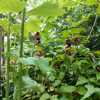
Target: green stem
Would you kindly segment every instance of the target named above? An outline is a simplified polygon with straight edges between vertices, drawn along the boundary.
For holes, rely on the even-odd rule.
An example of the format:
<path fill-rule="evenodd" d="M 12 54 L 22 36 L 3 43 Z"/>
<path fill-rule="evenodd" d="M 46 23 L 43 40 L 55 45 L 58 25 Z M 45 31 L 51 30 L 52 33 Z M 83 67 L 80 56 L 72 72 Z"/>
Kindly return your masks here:
<path fill-rule="evenodd" d="M 21 30 L 21 34 L 20 47 L 20 57 L 22 57 L 23 46 L 24 36 L 24 28 L 25 14 L 25 7 L 22 11 L 22 19 Z M 19 74 L 19 79 L 18 92 L 18 100 L 21 100 L 21 89 L 22 75 L 22 63 L 20 63 Z M 25 3 L 27 0 L 24 0 Z"/>
<path fill-rule="evenodd" d="M 9 100 L 9 73 L 10 61 L 10 57 L 7 57 L 7 68 L 6 81 L 6 100 Z M 9 26 L 7 30 L 7 52 L 10 52 L 10 23 Z M 11 17 L 11 13 L 9 13 L 8 15 L 8 19 L 10 22 Z"/>

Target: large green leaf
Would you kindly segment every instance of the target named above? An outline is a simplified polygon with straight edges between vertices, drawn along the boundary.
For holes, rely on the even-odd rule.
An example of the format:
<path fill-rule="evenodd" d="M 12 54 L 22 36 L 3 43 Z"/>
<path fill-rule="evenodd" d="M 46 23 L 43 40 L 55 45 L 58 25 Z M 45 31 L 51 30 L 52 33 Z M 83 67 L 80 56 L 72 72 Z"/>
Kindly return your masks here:
<path fill-rule="evenodd" d="M 3 54 L 5 55 L 12 58 L 12 59 L 16 61 L 17 60 L 17 56 L 14 55 L 13 57 L 13 53 L 8 52 Z"/>
<path fill-rule="evenodd" d="M 82 31 L 86 32 L 87 31 L 83 28 L 71 28 L 73 29 L 69 29 L 62 32 L 64 37 L 65 37 L 65 38 L 69 36 L 69 34 L 78 33 L 80 33 Z"/>
<path fill-rule="evenodd" d="M 48 93 L 44 93 L 41 97 L 40 100 L 46 100 L 50 98 L 50 95 Z"/>
<path fill-rule="evenodd" d="M 43 31 L 47 32 L 53 28 L 55 28 L 51 25 L 53 24 L 48 23 L 47 24 L 43 30 Z"/>
<path fill-rule="evenodd" d="M 97 12 L 100 17 L 100 2 L 98 5 Z"/>
<path fill-rule="evenodd" d="M 0 26 L 3 26 L 6 31 L 7 29 L 7 28 L 10 22 L 6 19 L 0 19 Z"/>
<path fill-rule="evenodd" d="M 54 4 L 51 2 L 46 2 L 36 8 L 28 12 L 29 15 L 35 15 L 47 18 L 50 16 L 57 17 L 55 16 L 60 16 L 66 13 L 66 11 L 61 8 L 56 4 Z"/>
<path fill-rule="evenodd" d="M 15 86 L 13 96 L 13 100 L 17 100 L 18 98 L 18 88 L 16 87 Z"/>
<path fill-rule="evenodd" d="M 40 30 L 41 29 L 37 24 L 32 21 L 28 22 L 25 23 L 25 27 L 29 32 L 33 32 L 34 33 Z"/>
<path fill-rule="evenodd" d="M 72 92 L 76 90 L 77 88 L 74 86 L 66 86 L 68 85 L 64 86 L 60 87 L 59 93 L 60 92 Z"/>
<path fill-rule="evenodd" d="M 28 5 L 27 4 L 27 3 L 24 2 L 19 0 L 0 0 L 0 13 L 9 12 L 19 12 Z"/>
<path fill-rule="evenodd" d="M 88 4 L 90 6 L 92 4 L 97 4 L 98 3 L 97 0 L 86 0 L 88 1 L 84 4 Z"/>
<path fill-rule="evenodd" d="M 98 80 L 100 80 L 100 72 L 96 72 L 97 81 Z"/>
<path fill-rule="evenodd" d="M 11 27 L 11 33 L 20 32 L 21 30 L 21 25 L 20 24 L 16 24 L 12 26 Z"/>
<path fill-rule="evenodd" d="M 88 90 L 81 100 L 86 100 L 84 99 L 90 96 L 95 92 L 100 92 L 100 88 L 96 88 L 92 85 L 88 84 L 89 85 L 85 85 L 85 86 Z"/>
<path fill-rule="evenodd" d="M 39 66 L 39 67 L 42 72 L 42 73 L 46 74 L 48 74 L 46 73 L 50 71 L 50 67 L 49 62 L 47 59 L 44 59 L 40 60 L 42 59 L 37 59 L 35 62 L 36 65 Z"/>
<path fill-rule="evenodd" d="M 77 83 L 76 84 L 76 85 L 80 85 L 88 82 L 90 80 L 87 79 L 83 76 L 79 76 L 78 79 Z"/>
<path fill-rule="evenodd" d="M 34 65 L 39 66 L 39 67 L 42 72 L 42 73 L 47 74 L 48 70 L 49 72 L 50 70 L 49 62 L 46 58 L 40 59 L 33 57 L 30 57 L 26 58 L 18 58 L 18 60 L 22 63 L 26 65 Z"/>
<path fill-rule="evenodd" d="M 58 100 L 56 95 L 52 95 L 54 96 L 51 96 L 50 100 Z"/>
<path fill-rule="evenodd" d="M 76 90 L 79 94 L 84 95 L 85 95 L 85 94 L 87 91 L 85 87 L 81 86 L 77 87 L 77 90 Z"/>
<path fill-rule="evenodd" d="M 22 80 L 21 87 L 24 88 L 30 88 L 34 90 L 39 91 L 40 89 L 40 85 L 35 82 L 36 81 L 31 80 L 29 76 L 28 77 L 28 73 L 24 70 L 22 70 Z M 19 79 L 19 72 L 15 72 L 17 73 L 14 73 L 12 77 L 13 81 L 13 83 L 16 84 L 14 85 L 18 87 Z"/>

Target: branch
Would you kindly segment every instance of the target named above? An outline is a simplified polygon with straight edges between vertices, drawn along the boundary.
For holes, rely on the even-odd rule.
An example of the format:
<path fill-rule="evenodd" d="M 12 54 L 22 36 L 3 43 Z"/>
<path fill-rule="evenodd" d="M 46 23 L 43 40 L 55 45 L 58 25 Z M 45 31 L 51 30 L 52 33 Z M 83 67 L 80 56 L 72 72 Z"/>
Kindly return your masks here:
<path fill-rule="evenodd" d="M 97 20 L 97 15 L 96 15 L 94 23 L 90 32 L 88 38 L 87 36 L 86 44 L 87 42 L 90 37 L 92 32 Z"/>

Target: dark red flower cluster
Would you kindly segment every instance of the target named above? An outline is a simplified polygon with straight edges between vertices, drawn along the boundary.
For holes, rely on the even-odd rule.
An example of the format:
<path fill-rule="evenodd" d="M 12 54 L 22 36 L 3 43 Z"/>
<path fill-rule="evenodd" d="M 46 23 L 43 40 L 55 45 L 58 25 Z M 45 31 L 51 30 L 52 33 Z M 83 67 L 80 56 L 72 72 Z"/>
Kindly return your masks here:
<path fill-rule="evenodd" d="M 40 58 L 42 53 L 42 51 L 38 51 L 40 52 L 35 56 L 38 58 Z"/>
<path fill-rule="evenodd" d="M 70 39 L 68 37 L 66 40 L 65 38 L 66 44 L 67 45 L 65 49 L 67 48 L 71 48 L 71 46 Z M 73 54 L 72 53 L 70 49 L 68 49 L 67 51 L 66 49 L 66 54 L 69 55 Z"/>
<path fill-rule="evenodd" d="M 74 91 L 73 93 L 76 95 L 80 95 L 78 92 Z"/>
<path fill-rule="evenodd" d="M 39 36 L 39 34 L 41 33 L 37 32 L 34 34 L 34 38 L 36 41 L 35 45 L 38 45 L 39 47 L 39 43 L 41 43 Z"/>
<path fill-rule="evenodd" d="M 79 41 L 79 39 L 78 38 L 74 38 L 74 43 L 77 45 Z"/>

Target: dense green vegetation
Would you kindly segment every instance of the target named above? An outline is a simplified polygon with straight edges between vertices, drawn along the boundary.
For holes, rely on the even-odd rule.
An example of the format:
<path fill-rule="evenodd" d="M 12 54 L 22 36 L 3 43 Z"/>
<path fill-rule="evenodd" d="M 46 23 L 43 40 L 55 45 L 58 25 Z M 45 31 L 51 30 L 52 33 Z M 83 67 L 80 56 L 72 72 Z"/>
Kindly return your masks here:
<path fill-rule="evenodd" d="M 0 24 L 3 30 L 3 36 L 7 38 L 7 42 L 2 45 L 5 49 L 4 53 L 6 62 L 2 68 L 2 74 L 1 72 L 2 82 L 1 84 L 2 88 L 2 93 L 1 100 L 99 100 L 100 98 L 100 48 L 99 46 L 100 42 L 99 37 L 100 39 L 100 0 L 75 0 L 77 1 L 71 0 L 0 0 L 0 11 L 3 15 L 3 19 L 0 19 Z"/>

